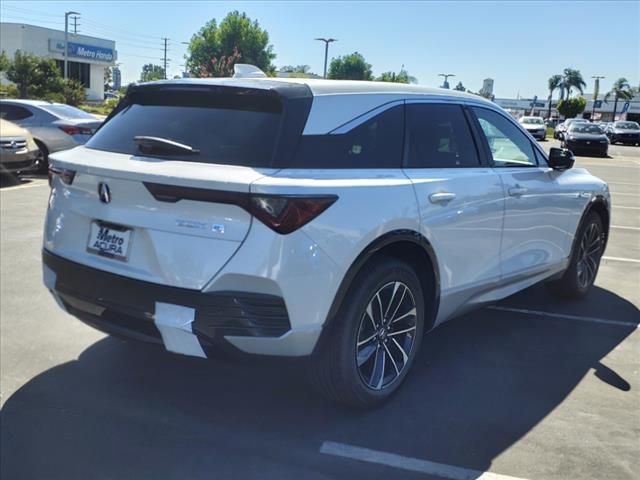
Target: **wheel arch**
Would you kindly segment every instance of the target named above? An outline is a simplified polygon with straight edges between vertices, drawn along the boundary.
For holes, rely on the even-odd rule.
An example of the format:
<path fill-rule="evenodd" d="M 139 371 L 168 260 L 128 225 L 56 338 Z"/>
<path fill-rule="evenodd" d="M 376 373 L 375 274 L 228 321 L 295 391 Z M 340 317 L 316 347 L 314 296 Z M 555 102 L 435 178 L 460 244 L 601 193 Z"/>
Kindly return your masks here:
<path fill-rule="evenodd" d="M 343 278 L 331 305 L 320 338 L 317 343 L 316 348 L 321 345 L 337 316 L 339 310 L 358 273 L 372 260 L 381 256 L 387 256 L 399 259 L 406 262 L 415 268 L 425 295 L 425 304 L 433 307 L 427 312 L 425 329 L 425 333 L 433 327 L 438 311 L 440 296 L 440 275 L 436 255 L 432 246 L 426 238 L 416 231 L 402 229 L 388 232 L 367 245 L 352 263 Z"/>
<path fill-rule="evenodd" d="M 609 235 L 610 223 L 610 207 L 608 199 L 602 195 L 595 195 L 590 201 L 585 208 L 576 229 L 576 234 L 573 239 L 570 258 L 572 258 L 577 244 L 577 233 L 580 229 L 584 221 L 591 212 L 594 212 L 598 214 L 602 220 L 604 237 L 603 254 L 607 245 Z"/>

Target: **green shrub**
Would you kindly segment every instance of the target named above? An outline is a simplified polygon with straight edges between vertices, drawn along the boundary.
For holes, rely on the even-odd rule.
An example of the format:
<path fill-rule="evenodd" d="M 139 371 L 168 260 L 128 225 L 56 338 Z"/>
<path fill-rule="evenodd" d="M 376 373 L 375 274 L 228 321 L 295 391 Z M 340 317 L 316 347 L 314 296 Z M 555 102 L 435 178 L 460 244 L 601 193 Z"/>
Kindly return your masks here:
<path fill-rule="evenodd" d="M 580 114 L 585 110 L 587 102 L 584 97 L 579 96 L 559 101 L 557 107 L 558 112 L 566 118 L 573 118 Z"/>

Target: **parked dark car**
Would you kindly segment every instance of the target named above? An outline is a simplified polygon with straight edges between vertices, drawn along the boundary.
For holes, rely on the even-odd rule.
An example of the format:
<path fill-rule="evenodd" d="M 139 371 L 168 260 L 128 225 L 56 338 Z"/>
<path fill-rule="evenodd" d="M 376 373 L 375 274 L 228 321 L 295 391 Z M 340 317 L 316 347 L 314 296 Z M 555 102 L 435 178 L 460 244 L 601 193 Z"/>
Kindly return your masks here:
<path fill-rule="evenodd" d="M 566 120 L 555 127 L 554 132 L 554 139 L 558 139 L 562 140 L 564 134 L 569 127 L 574 123 L 589 123 L 588 120 L 580 118 L 572 118 Z"/>
<path fill-rule="evenodd" d="M 573 122 L 564 134 L 564 138 L 562 142 L 562 147 L 567 148 L 575 154 L 592 154 L 604 157 L 608 155 L 608 151 L 609 141 L 607 137 L 599 126 L 594 124 L 582 122 Z"/>
<path fill-rule="evenodd" d="M 637 122 L 629 121 L 619 121 L 614 123 L 607 129 L 607 135 L 611 143 L 614 144 L 618 142 L 630 145 L 640 145 L 640 126 Z"/>

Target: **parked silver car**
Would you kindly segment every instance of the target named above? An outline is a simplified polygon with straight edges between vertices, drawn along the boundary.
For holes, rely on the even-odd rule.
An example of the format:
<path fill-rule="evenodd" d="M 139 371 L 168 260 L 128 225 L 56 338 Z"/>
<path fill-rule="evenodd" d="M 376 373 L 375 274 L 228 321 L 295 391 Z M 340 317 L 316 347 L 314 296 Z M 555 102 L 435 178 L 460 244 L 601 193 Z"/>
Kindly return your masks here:
<path fill-rule="evenodd" d="M 34 169 L 39 150 L 32 136 L 27 130 L 0 118 L 0 172 L 22 172 Z"/>
<path fill-rule="evenodd" d="M 30 131 L 40 151 L 40 155 L 37 162 L 39 171 L 44 172 L 48 169 L 48 157 L 50 153 L 68 149 L 85 143 L 100 125 L 102 121 L 94 116 L 79 109 L 68 105 L 35 100 L 8 99 L 0 101 L 0 118 L 14 123 Z"/>

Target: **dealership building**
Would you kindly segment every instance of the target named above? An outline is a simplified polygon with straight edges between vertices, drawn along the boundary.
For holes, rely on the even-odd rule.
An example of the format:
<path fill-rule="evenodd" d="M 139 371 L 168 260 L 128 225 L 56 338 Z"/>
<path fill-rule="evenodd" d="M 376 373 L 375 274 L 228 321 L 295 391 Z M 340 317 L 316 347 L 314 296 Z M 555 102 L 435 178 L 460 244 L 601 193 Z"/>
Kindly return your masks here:
<path fill-rule="evenodd" d="M 117 54 L 115 41 L 83 35 L 68 33 L 68 76 L 81 82 L 86 89 L 88 101 L 102 101 L 104 97 L 104 69 L 115 65 Z M 9 58 L 13 58 L 16 51 L 54 59 L 62 71 L 64 63 L 65 35 L 64 31 L 57 30 L 19 23 L 1 22 L 0 27 L 0 49 L 5 51 Z M 6 83 L 6 79 L 2 79 L 2 83 Z"/>

